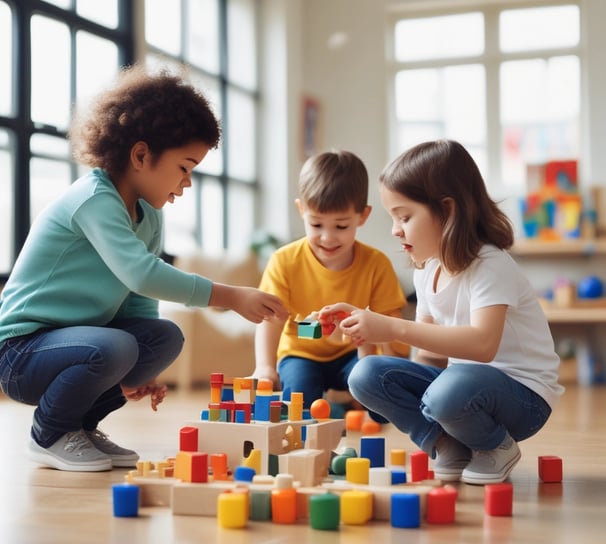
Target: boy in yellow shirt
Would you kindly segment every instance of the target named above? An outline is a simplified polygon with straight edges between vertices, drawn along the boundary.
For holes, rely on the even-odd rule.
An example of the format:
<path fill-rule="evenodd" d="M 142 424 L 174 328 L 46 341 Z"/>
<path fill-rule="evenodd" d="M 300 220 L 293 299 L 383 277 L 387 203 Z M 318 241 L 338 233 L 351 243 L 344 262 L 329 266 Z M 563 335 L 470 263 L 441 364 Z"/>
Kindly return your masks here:
<path fill-rule="evenodd" d="M 280 248 L 271 256 L 258 288 L 280 298 L 290 313 L 290 319 L 271 318 L 257 326 L 255 340 L 256 367 L 253 376 L 272 380 L 276 388 L 282 388 L 284 400 L 290 400 L 290 392 L 302 392 L 305 409 L 315 400 L 322 397 L 327 390 L 348 391 L 347 378 L 360 357 L 378 352 L 394 355 L 407 355 L 409 346 L 364 345 L 357 348 L 350 341 L 334 334 L 317 339 L 298 338 L 298 320 L 313 318 L 318 310 L 331 302 L 344 300 L 358 307 L 369 307 L 374 311 L 385 315 L 401 317 L 406 300 L 391 262 L 381 251 L 356 240 L 357 228 L 363 226 L 371 211 L 368 201 L 368 173 L 362 161 L 353 152 L 333 151 L 319 154 L 308 159 L 301 170 L 299 181 L 299 195 L 296 204 L 304 223 L 306 236 Z"/>

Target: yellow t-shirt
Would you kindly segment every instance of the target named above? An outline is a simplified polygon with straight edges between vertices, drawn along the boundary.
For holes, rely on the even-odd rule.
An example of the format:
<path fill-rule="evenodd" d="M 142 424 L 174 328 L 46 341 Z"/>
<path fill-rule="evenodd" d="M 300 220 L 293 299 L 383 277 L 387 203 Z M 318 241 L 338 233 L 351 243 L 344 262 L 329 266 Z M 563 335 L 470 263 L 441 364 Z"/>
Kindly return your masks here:
<path fill-rule="evenodd" d="M 321 362 L 331 361 L 355 349 L 351 343 L 337 344 L 324 338 L 318 339 L 298 338 L 297 319 L 301 319 L 329 304 L 345 302 L 360 308 L 370 307 L 372 311 L 384 314 L 399 310 L 406 305 L 406 299 L 392 264 L 386 255 L 377 249 L 357 241 L 355 242 L 353 263 L 346 270 L 336 271 L 326 269 L 314 256 L 305 237 L 278 249 L 271 257 L 265 269 L 259 286 L 261 290 L 278 296 L 290 312 L 290 317 L 285 324 L 279 343 L 277 355 L 278 361 L 287 356 L 299 356 Z"/>

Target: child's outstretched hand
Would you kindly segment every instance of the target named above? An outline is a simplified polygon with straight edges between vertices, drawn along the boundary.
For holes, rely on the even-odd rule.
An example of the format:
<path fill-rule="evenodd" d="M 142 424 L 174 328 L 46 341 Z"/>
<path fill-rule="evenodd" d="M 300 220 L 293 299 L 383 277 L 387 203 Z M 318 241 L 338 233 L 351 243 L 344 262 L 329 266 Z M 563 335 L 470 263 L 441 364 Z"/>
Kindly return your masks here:
<path fill-rule="evenodd" d="M 374 344 L 388 343 L 394 341 L 394 336 L 389 326 L 394 318 L 370 311 L 369 309 L 363 310 L 346 303 L 337 303 L 323 308 L 319 313 L 320 317 L 325 319 L 329 319 L 331 315 L 337 315 L 341 312 L 348 312 L 349 315 L 340 320 L 339 327 L 342 333 L 350 337 L 356 346 L 360 346 L 366 343 Z"/>
<path fill-rule="evenodd" d="M 209 302 L 209 306 L 217 306 L 232 309 L 248 320 L 258 324 L 264 320 L 276 317 L 282 320 L 286 320 L 289 315 L 281 300 L 275 296 L 252 287 L 234 286 L 216 283 L 214 283 L 213 288 Z"/>
<path fill-rule="evenodd" d="M 121 386 L 122 391 L 126 399 L 130 401 L 137 401 L 150 394 L 151 400 L 151 406 L 154 411 L 157 411 L 157 406 L 165 399 L 167 392 L 167 386 L 163 384 L 159 384 L 155 382 L 148 382 L 150 383 L 137 387 L 129 387 L 122 385 Z"/>

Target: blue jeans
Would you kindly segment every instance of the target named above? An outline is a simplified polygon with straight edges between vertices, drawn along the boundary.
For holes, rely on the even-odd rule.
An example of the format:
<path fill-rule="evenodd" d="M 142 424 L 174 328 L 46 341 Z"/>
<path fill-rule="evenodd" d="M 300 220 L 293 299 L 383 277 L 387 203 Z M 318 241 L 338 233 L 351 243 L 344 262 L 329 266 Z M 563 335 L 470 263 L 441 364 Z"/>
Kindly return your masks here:
<path fill-rule="evenodd" d="M 435 456 L 434 446 L 440 435 L 444 432 L 473 450 L 493 450 L 502 442 L 507 431 L 517 442 L 535 434 L 544 425 L 551 413 L 551 409 L 542 397 L 496 368 L 486 364 L 455 364 L 443 369 L 417 363 L 401 358 L 381 356 L 368 356 L 360 360 L 349 376 L 349 388 L 352 395 L 366 407 L 394 424 L 401 431 L 410 435 L 411 440 L 431 457 Z"/>
<path fill-rule="evenodd" d="M 347 390 L 348 377 L 358 361 L 357 349 L 339 358 L 329 362 L 318 362 L 306 358 L 291 356 L 284 357 L 279 363 L 278 368 L 284 400 L 290 400 L 290 392 L 302 392 L 304 408 L 308 409 L 314 400 L 322 398 L 325 391 L 329 389 L 342 390 Z"/>
<path fill-rule="evenodd" d="M 33 416 L 32 437 L 43 447 L 49 447 L 65 433 L 81 429 L 94 430 L 102 419 L 127 403 L 119 384 L 134 387 L 146 384 L 172 363 L 181 351 L 184 339 L 180 329 L 172 322 L 160 319 L 120 319 L 102 327 L 90 326 L 79 326 L 42 330 L 30 335 L 8 339 L 0 345 L 0 386 L 6 395 L 19 402 L 37 406 Z"/>

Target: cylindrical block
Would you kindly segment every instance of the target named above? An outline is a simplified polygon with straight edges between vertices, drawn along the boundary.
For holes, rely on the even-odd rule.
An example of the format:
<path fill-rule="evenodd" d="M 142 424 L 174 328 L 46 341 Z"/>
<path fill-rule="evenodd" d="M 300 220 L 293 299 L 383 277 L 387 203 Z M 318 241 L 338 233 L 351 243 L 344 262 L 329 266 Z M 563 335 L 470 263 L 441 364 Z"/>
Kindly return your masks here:
<path fill-rule="evenodd" d="M 138 517 L 139 499 L 139 486 L 128 484 L 116 484 L 112 486 L 113 506 L 114 517 Z"/>
<path fill-rule="evenodd" d="M 369 484 L 373 486 L 388 487 L 392 485 L 392 475 L 391 471 L 387 468 L 383 467 L 371 467 L 369 471 Z"/>
<path fill-rule="evenodd" d="M 310 524 L 313 529 L 322 530 L 336 530 L 340 522 L 340 499 L 337 495 L 330 493 L 313 495 L 309 499 Z"/>
<path fill-rule="evenodd" d="M 346 479 L 348 482 L 360 484 L 368 484 L 369 479 L 370 461 L 368 458 L 358 457 L 360 458 L 348 458 L 346 461 Z"/>
<path fill-rule="evenodd" d="M 420 502 L 419 495 L 404 493 L 392 494 L 391 501 L 391 525 L 396 528 L 416 528 L 420 527 Z"/>

